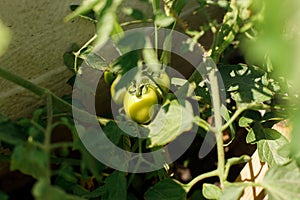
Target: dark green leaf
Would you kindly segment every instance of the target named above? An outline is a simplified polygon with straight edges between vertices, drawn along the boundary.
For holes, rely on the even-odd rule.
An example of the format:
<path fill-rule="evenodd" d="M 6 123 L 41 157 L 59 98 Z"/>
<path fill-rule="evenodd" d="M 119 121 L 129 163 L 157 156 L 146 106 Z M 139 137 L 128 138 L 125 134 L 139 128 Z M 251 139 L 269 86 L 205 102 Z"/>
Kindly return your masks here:
<path fill-rule="evenodd" d="M 264 178 L 262 183 L 265 188 L 267 193 L 269 197 L 269 199 L 276 200 L 296 199 L 300 199 L 300 174 L 298 166 L 293 169 L 292 169 L 288 166 L 276 166 L 274 167 L 269 169 L 266 174 Z"/>
<path fill-rule="evenodd" d="M 127 196 L 127 181 L 124 172 L 115 171 L 106 178 L 104 188 L 105 186 L 105 193 L 102 198 L 104 200 L 117 200 L 115 199 L 122 200 L 126 200 Z"/>
<path fill-rule="evenodd" d="M 197 190 L 194 192 L 193 193 L 189 199 L 190 200 L 206 200 L 206 199 L 203 195 L 201 191 L 202 190 Z"/>
<path fill-rule="evenodd" d="M 9 198 L 10 197 L 6 194 L 2 192 L 0 192 L 0 200 L 8 200 Z"/>
<path fill-rule="evenodd" d="M 2 115 L 0 115 L 0 141 L 15 145 L 24 143 L 25 142 L 27 137 L 24 131 L 22 131 L 21 127 L 15 124 L 15 123 L 4 116 Z"/>
<path fill-rule="evenodd" d="M 269 84 L 265 82 L 263 77 L 266 75 L 264 71 L 259 68 L 254 66 L 236 65 L 227 65 L 220 67 L 220 70 L 224 84 L 226 88 L 230 93 L 233 100 L 234 100 L 238 103 L 249 103 L 253 102 L 260 103 L 269 100 L 273 97 L 273 92 L 269 88 Z"/>
<path fill-rule="evenodd" d="M 34 185 L 32 193 L 36 200 L 52 200 L 56 199 L 67 200 L 83 200 L 83 198 L 65 193 L 61 188 L 54 186 L 52 186 L 49 184 L 45 182 L 47 181 L 41 180 Z"/>
<path fill-rule="evenodd" d="M 221 195 L 222 194 L 222 190 L 217 186 L 212 184 L 204 183 L 203 185 L 202 192 L 204 197 L 208 199 L 219 199 L 219 198 Z"/>
<path fill-rule="evenodd" d="M 148 200 L 186 200 L 186 193 L 182 186 L 175 182 L 174 180 L 170 179 L 166 179 L 159 182 L 155 185 L 150 188 L 149 188 L 145 194 L 145 199 Z"/>
<path fill-rule="evenodd" d="M 11 162 L 10 169 L 13 170 L 20 170 L 22 173 L 30 175 L 37 179 L 42 179 L 40 178 L 46 177 L 48 168 L 47 167 L 47 156 L 44 151 L 41 150 L 36 147 L 29 144 L 25 144 L 27 145 L 22 145 L 15 147 L 11 158 Z"/>

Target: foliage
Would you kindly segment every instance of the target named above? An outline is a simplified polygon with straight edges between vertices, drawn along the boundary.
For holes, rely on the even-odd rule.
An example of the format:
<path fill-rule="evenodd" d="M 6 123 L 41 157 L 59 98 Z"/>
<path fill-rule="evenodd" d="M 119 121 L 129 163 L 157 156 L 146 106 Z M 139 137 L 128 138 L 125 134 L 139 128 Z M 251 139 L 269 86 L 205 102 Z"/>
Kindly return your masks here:
<path fill-rule="evenodd" d="M 0 67 L 0 76 L 24 87 L 44 99 L 45 105 L 34 111 L 31 117 L 12 120 L 1 114 L 0 119 L 0 147 L 11 152 L 3 156 L 0 150 L 0 159 L 10 162 L 10 170 L 18 170 L 22 173 L 33 177 L 36 181 L 32 189 L 32 194 L 35 199 L 164 199 L 239 199 L 244 189 L 250 186 L 264 188 L 270 199 L 299 199 L 300 161 L 298 142 L 299 134 L 293 134 L 291 142 L 279 132 L 271 128 L 275 123 L 287 119 L 292 112 L 296 122 L 299 117 L 296 95 L 291 95 L 285 79 L 278 78 L 278 74 L 288 74 L 285 64 L 290 63 L 291 57 L 287 52 L 292 42 L 282 37 L 286 21 L 275 14 L 278 9 L 284 14 L 291 8 L 280 9 L 281 1 L 236 0 L 226 1 L 214 1 L 198 0 L 195 12 L 202 12 L 207 20 L 196 29 L 191 29 L 181 17 L 181 12 L 190 2 L 185 0 L 153 1 L 140 1 L 147 7 L 152 7 L 151 17 L 141 9 L 122 6 L 123 0 L 84 0 L 81 5 L 69 5 L 73 12 L 64 19 L 67 21 L 80 16 L 87 19 L 97 27 L 95 35 L 82 47 L 72 46 L 72 51 L 63 54 L 64 64 L 75 74 L 68 82 L 73 85 L 75 75 L 81 73 L 79 66 L 84 61 L 88 62 L 88 66 L 101 72 L 108 70 L 122 75 L 137 66 L 142 71 L 135 71 L 132 76 L 138 77 L 136 81 L 140 81 L 141 74 L 148 70 L 156 74 L 159 70 L 156 64 L 143 72 L 143 63 L 170 64 L 171 54 L 166 51 L 159 53 L 157 47 L 151 47 L 149 41 L 136 34 L 131 35 L 137 43 L 127 44 L 122 35 L 127 25 L 151 23 L 157 30 L 164 27 L 171 29 L 180 27 L 190 38 L 186 45 L 191 48 L 209 32 L 213 34 L 213 41 L 207 53 L 217 65 L 223 79 L 228 105 L 220 105 L 220 94 L 213 92 L 211 101 L 207 91 L 217 91 L 218 83 L 213 71 L 208 74 L 213 77 L 209 87 L 204 84 L 205 78 L 199 76 L 196 71 L 191 75 L 188 82 L 181 79 L 173 79 L 173 87 L 179 90 L 173 93 L 162 94 L 164 100 L 153 121 L 149 125 L 140 126 L 129 121 L 120 108 L 120 118 L 115 119 L 111 116 L 97 116 L 100 124 L 108 138 L 119 147 L 138 154 L 154 151 L 174 141 L 196 126 L 200 137 L 204 137 L 208 129 L 215 135 L 217 150 L 217 169 L 195 176 L 187 183 L 170 176 L 172 164 L 156 171 L 143 174 L 127 173 L 115 170 L 100 162 L 90 154 L 80 139 L 72 117 L 72 109 L 80 110 L 83 122 L 88 123 L 93 116 L 81 109 L 83 102 L 77 102 L 69 96 L 59 98 L 47 89 L 36 85 Z M 230 144 L 242 130 L 247 133 L 246 142 L 257 146 L 260 161 L 268 163 L 269 169 L 262 183 L 238 182 L 232 183 L 228 181 L 230 168 L 234 165 L 248 162 L 250 158 L 246 155 L 225 159 L 223 135 L 230 129 Z M 93 46 L 101 47 L 115 34 L 119 35 L 113 39 L 125 48 L 119 50 L 123 54 L 119 59 L 109 62 L 92 53 Z M 7 47 L 9 39 L 8 30 L 0 22 L 0 56 Z M 225 14 L 220 22 L 205 11 L 208 6 L 222 9 Z M 235 51 L 244 49 L 243 63 L 233 63 L 228 59 L 231 51 Z M 141 44 L 145 48 L 127 53 L 126 48 Z M 117 15 L 120 11 L 130 18 L 121 24 Z M 116 91 L 125 89 L 125 77 L 115 87 Z M 62 133 L 67 134 L 67 139 L 60 141 L 54 141 L 55 136 Z M 77 86 L 89 93 L 89 85 L 80 82 Z M 194 113 L 195 108 L 191 104 L 191 100 L 196 100 L 200 117 Z M 211 177 L 217 177 L 219 182 L 202 182 Z M 189 163 L 194 157 L 189 154 L 183 163 Z M 103 152 L 109 155 L 114 152 L 104 152 L 107 146 L 101 143 Z M 8 195 L 0 191 L 0 198 L 7 199 Z M 215 123 L 208 123 L 213 112 Z M 149 161 L 141 159 L 140 165 L 149 164 Z M 189 96 L 188 100 L 181 101 L 180 96 Z M 192 193 L 193 189 L 199 189 L 198 182 L 202 190 L 202 194 L 197 190 Z M 79 107 L 72 107 L 71 102 L 75 103 Z M 300 128 L 295 123 L 295 132 Z M 189 149 L 196 147 L 194 142 Z M 219 121 L 223 116 L 225 123 Z M 163 45 L 169 45 L 167 39 Z M 96 131 L 90 127 L 89 132 Z M 148 136 L 141 139 L 137 136 Z M 285 54 L 280 57 L 279 52 Z M 127 130 L 131 135 L 126 135 Z"/>

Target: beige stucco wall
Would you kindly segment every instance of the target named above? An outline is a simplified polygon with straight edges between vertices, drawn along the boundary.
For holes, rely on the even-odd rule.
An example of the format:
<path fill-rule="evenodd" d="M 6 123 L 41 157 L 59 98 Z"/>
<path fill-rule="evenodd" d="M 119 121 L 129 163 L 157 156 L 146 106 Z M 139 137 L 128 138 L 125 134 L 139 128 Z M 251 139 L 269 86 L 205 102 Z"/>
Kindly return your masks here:
<path fill-rule="evenodd" d="M 69 5 L 80 1 L 60 0 L 1 0 L 0 11 L 0 17 L 6 26 L 10 28 L 12 35 L 12 39 L 8 50 L 0 59 L 0 67 L 4 68 L 23 77 L 37 84 L 50 89 L 60 96 L 70 91 L 71 88 L 65 83 L 71 74 L 66 68 L 63 63 L 63 53 L 69 50 L 72 43 L 76 43 L 80 45 L 84 44 L 94 33 L 94 26 L 89 22 L 79 18 L 66 23 L 62 19 L 70 12 Z M 31 93 L 7 81 L 0 78 L 0 112 L 13 117 L 28 116 L 34 108 L 39 105 L 38 99 Z"/>

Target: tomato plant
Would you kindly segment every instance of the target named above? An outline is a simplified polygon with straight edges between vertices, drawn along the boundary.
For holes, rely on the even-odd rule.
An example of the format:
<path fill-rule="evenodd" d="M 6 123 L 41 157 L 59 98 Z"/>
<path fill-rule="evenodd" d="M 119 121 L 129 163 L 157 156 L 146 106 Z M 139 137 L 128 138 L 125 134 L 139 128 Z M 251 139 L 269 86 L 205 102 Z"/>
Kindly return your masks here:
<path fill-rule="evenodd" d="M 76 92 L 82 91 L 83 99 L 69 94 L 59 98 L 54 92 L 33 83 L 1 67 L 0 76 L 29 90 L 45 101 L 43 105 L 34 110 L 30 117 L 11 119 L 4 115 L 0 115 L 0 166 L 0 199 L 16 198 L 27 198 L 44 199 L 167 199 L 239 199 L 247 187 L 263 188 L 269 199 L 299 199 L 300 184 L 298 131 L 299 107 L 297 86 L 298 80 L 288 73 L 297 74 L 291 63 L 293 53 L 285 49 L 299 48 L 296 44 L 298 32 L 296 21 L 281 16 L 295 18 L 286 3 L 278 0 L 211 1 L 199 0 L 194 2 L 181 0 L 161 1 L 134 1 L 137 5 L 141 4 L 141 8 L 134 6 L 124 7 L 121 0 L 104 1 L 98 0 L 84 0 L 81 5 L 70 5 L 72 13 L 66 17 L 66 21 L 79 17 L 86 19 L 97 27 L 94 36 L 81 47 L 75 48 L 63 55 L 65 65 L 80 78 L 85 68 L 95 73 L 87 77 L 88 81 L 69 81 Z M 106 85 L 101 87 L 109 90 L 113 101 L 118 105 L 111 115 L 95 116 L 90 113 L 95 108 L 86 100 L 95 94 L 89 82 L 95 82 L 92 75 L 102 70 Z M 262 180 L 242 180 L 236 179 L 243 167 L 251 159 L 256 159 L 252 155 L 255 150 L 259 159 L 258 163 L 264 163 L 269 168 Z M 187 55 L 180 59 L 170 52 L 170 46 L 175 46 L 179 52 L 187 53 L 198 48 L 203 43 L 206 50 L 203 55 L 199 52 L 195 57 L 202 59 L 201 65 L 206 73 L 204 77 L 195 68 L 193 73 L 188 73 L 192 62 L 182 60 L 192 58 Z M 195 137 L 186 152 L 170 163 L 163 162 L 160 169 L 141 172 L 137 170 L 162 162 L 162 157 L 147 156 L 151 153 L 162 152 L 169 160 L 176 156 L 171 154 L 172 150 L 177 150 L 188 143 L 187 137 L 195 130 Z M 132 160 L 137 161 L 131 171 L 123 171 L 98 159 L 105 154 L 112 161 L 127 157 L 133 152 Z M 137 30 L 128 35 L 124 31 L 136 26 L 141 26 L 149 22 L 153 27 L 153 41 L 148 37 L 142 37 Z M 163 28 L 183 33 L 189 38 L 182 42 L 172 41 L 172 34 L 166 36 L 163 41 L 159 32 Z M 9 30 L 0 22 L 0 56 L 7 48 Z M 293 123 L 293 131 L 290 137 L 274 127 L 286 122 Z M 106 56 L 120 55 L 115 59 L 104 59 L 93 51 L 93 47 L 105 47 Z M 102 128 L 105 138 L 110 140 L 97 141 L 100 134 L 91 124 L 92 119 L 97 119 L 97 125 Z M 159 68 L 165 64 L 183 73 L 181 78 Z M 204 154 L 202 147 L 209 135 L 213 144 Z M 112 41 L 119 46 L 111 54 L 105 45 Z M 17 182 L 21 188 L 10 188 L 4 187 L 8 180 Z M 94 144 L 86 148 L 85 143 L 89 135 L 95 136 L 88 141 Z M 75 111 L 82 114 L 80 119 L 73 119 Z M 109 148 L 110 142 L 119 148 L 116 151 Z M 99 154 L 95 156 L 90 152 L 95 146 Z M 113 154 L 120 149 L 126 150 L 124 154 Z M 126 16 L 126 21 L 118 17 L 121 12 Z M 129 168 L 131 163 L 117 163 Z M 109 102 L 102 107 L 111 107 L 115 106 Z M 164 104 L 155 110 L 155 104 Z M 116 77 L 112 70 L 120 72 Z M 111 66 L 112 71 L 107 70 L 107 66 Z M 11 179 L 11 174 L 19 178 Z M 167 49 L 159 49 L 160 45 Z M 79 65 L 85 61 L 87 65 Z M 25 189 L 27 196 L 22 194 Z"/>

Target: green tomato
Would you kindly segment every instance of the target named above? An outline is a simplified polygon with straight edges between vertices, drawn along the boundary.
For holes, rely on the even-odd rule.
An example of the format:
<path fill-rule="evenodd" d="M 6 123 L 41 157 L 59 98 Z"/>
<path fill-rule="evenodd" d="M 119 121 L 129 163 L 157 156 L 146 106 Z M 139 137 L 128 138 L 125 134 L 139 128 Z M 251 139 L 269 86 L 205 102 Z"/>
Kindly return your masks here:
<path fill-rule="evenodd" d="M 139 88 L 140 90 L 140 94 L 137 94 L 137 91 L 131 92 L 130 89 L 126 92 L 124 99 L 124 108 L 126 115 L 134 121 L 141 124 L 145 124 L 149 122 L 153 116 L 154 115 L 154 111 L 153 106 L 158 103 L 158 97 L 154 88 L 150 85 L 143 85 Z"/>
<path fill-rule="evenodd" d="M 113 72 L 106 70 L 104 72 L 104 81 L 109 85 L 111 85 L 116 78 L 116 76 Z"/>
<path fill-rule="evenodd" d="M 153 76 L 154 81 L 158 84 L 165 93 L 168 93 L 169 92 L 170 84 L 170 80 L 168 75 L 166 74 L 168 73 L 163 72 L 161 73 L 157 76 Z"/>
<path fill-rule="evenodd" d="M 123 104 L 123 100 L 126 92 L 126 89 L 124 88 L 119 91 L 118 92 L 118 96 L 115 90 L 116 85 L 117 85 L 120 80 L 122 76 L 120 75 L 118 75 L 114 81 L 112 83 L 110 88 L 111 96 L 113 100 L 116 104 L 121 105 Z"/>

